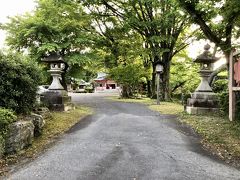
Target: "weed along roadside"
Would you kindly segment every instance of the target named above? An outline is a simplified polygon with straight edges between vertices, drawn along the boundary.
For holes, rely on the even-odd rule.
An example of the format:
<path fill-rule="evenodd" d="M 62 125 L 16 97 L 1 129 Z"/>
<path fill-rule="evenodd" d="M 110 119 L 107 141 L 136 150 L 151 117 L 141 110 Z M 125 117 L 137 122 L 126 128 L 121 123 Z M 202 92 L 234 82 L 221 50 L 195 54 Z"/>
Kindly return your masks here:
<path fill-rule="evenodd" d="M 179 122 L 184 124 L 188 126 L 194 130 L 201 138 L 201 143 L 204 149 L 208 151 L 212 154 L 223 160 L 228 163 L 240 169 L 240 123 L 236 121 L 231 123 L 226 116 L 220 114 L 198 115 L 191 115 L 184 113 L 184 109 L 182 105 L 178 103 L 170 102 L 163 102 L 162 101 L 160 105 L 156 105 L 156 101 L 148 98 L 136 99 L 126 99 L 110 98 L 119 101 L 133 103 L 142 103 L 149 107 L 149 108 L 162 114 L 167 114 L 176 115 Z"/>
<path fill-rule="evenodd" d="M 42 131 L 40 136 L 34 138 L 30 146 L 27 147 L 12 154 L 4 156 L 0 161 L 0 176 L 3 175 L 7 174 L 8 171 L 11 171 L 11 167 L 12 167 L 19 164 L 28 162 L 37 157 L 40 153 L 44 152 L 47 148 L 54 144 L 54 143 L 56 139 L 67 131 L 77 123 L 81 121 L 85 117 L 91 114 L 92 114 L 92 110 L 88 108 L 79 106 L 75 109 L 70 111 L 62 112 L 51 112 L 50 116 L 46 117 L 45 120 L 45 125 Z"/>

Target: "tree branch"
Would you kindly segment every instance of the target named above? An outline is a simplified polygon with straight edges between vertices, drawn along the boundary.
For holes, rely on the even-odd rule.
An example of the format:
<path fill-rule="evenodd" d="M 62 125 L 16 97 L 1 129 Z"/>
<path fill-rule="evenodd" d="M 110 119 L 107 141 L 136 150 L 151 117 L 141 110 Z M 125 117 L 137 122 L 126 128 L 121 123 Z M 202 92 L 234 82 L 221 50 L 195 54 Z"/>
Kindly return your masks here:
<path fill-rule="evenodd" d="M 171 91 L 171 93 L 172 93 L 178 89 L 178 88 L 183 86 L 187 81 L 186 79 L 185 81 L 181 82 L 176 85 L 175 86 Z"/>
<path fill-rule="evenodd" d="M 222 65 L 213 72 L 211 74 L 209 78 L 208 77 L 208 81 L 210 85 L 211 86 L 213 82 L 215 77 L 221 72 L 228 69 L 227 65 L 225 64 Z"/>
<path fill-rule="evenodd" d="M 220 45 L 224 43 L 220 40 L 222 39 L 218 37 L 217 36 L 210 28 L 206 23 L 206 22 L 203 18 L 201 14 L 203 14 L 197 10 L 194 4 L 185 0 L 179 0 L 179 1 L 181 5 L 193 18 L 195 22 L 196 23 L 200 26 L 202 30 L 206 37 L 217 45 L 221 47 L 222 46 Z"/>

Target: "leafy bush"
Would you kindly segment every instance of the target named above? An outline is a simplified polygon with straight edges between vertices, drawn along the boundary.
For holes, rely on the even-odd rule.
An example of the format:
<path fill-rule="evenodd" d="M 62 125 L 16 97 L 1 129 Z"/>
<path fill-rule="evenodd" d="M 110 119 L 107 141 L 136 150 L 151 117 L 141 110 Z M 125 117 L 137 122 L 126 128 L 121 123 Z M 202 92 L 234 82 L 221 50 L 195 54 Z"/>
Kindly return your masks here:
<path fill-rule="evenodd" d="M 212 86 L 213 92 L 217 93 L 219 100 L 219 105 L 222 112 L 226 115 L 228 115 L 229 109 L 228 110 L 229 105 L 229 101 L 228 86 L 228 80 L 226 79 L 219 79 L 215 81 Z"/>
<path fill-rule="evenodd" d="M 5 55 L 2 53 L 0 53 L 0 106 L 5 108 L 10 109 L 18 113 L 26 113 L 32 110 L 34 106 L 38 84 L 40 80 L 40 73 L 38 68 L 36 64 L 28 60 L 24 56 L 17 54 L 11 54 Z"/>
<path fill-rule="evenodd" d="M 212 86 L 213 92 L 218 93 L 226 92 L 228 88 L 228 79 L 220 79 L 216 80 Z"/>
<path fill-rule="evenodd" d="M 13 122 L 14 122 L 18 119 L 17 118 L 14 114 L 13 111 L 6 109 L 0 108 L 0 132 L 4 130 L 7 126 Z"/>
<path fill-rule="evenodd" d="M 219 101 L 219 103 L 221 111 L 223 111 L 225 115 L 226 114 L 227 115 L 229 111 L 229 93 L 226 91 L 222 91 L 224 92 L 218 93 Z"/>
<path fill-rule="evenodd" d="M 145 80 L 148 72 L 139 64 L 130 64 L 128 65 L 116 67 L 111 69 L 109 73 L 110 78 L 111 78 L 121 85 L 122 85 L 122 97 L 128 97 L 132 96 L 135 90 L 140 88 L 141 85 Z"/>
<path fill-rule="evenodd" d="M 228 80 L 226 79 L 217 79 L 219 80 L 215 81 L 212 87 L 213 91 L 217 93 L 219 98 L 219 103 L 221 111 L 224 112 L 225 115 L 228 115 L 229 111 L 229 99 L 228 84 Z M 237 93 L 236 108 L 236 119 L 240 120 L 240 100 L 239 93 Z"/>
<path fill-rule="evenodd" d="M 227 91 L 223 91 L 225 92 L 218 93 L 219 99 L 220 103 L 219 101 L 221 111 L 223 111 L 225 115 L 228 115 L 229 111 L 229 92 Z M 236 103 L 236 118 L 239 122 L 240 120 L 240 99 L 239 94 L 238 92 Z"/>
<path fill-rule="evenodd" d="M 199 66 L 198 64 L 193 62 L 191 58 L 188 55 L 186 51 L 181 51 L 180 53 L 175 56 L 172 60 L 172 62 L 170 70 L 170 81 L 171 93 L 172 97 L 181 99 L 181 95 L 184 94 L 185 98 L 188 94 L 193 93 L 198 86 L 200 82 L 200 79 L 198 71 L 199 71 Z"/>

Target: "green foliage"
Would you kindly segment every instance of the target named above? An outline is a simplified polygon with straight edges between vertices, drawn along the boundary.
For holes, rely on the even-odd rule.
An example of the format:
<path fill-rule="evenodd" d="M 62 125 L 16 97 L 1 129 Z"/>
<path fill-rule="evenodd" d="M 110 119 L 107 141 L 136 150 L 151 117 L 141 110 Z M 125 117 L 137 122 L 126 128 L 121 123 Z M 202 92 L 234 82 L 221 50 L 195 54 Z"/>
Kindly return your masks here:
<path fill-rule="evenodd" d="M 10 53 L 8 55 L 0 54 L 0 107 L 11 109 L 18 113 L 26 113 L 32 110 L 35 103 L 36 94 L 38 86 L 38 84 L 41 80 L 40 76 L 40 72 L 36 64 L 26 59 L 27 58 L 18 54 Z"/>
<path fill-rule="evenodd" d="M 146 76 L 145 72 L 142 66 L 137 64 L 128 64 L 130 65 L 116 67 L 111 69 L 109 74 L 111 78 L 112 78 L 118 83 L 123 85 L 132 86 L 132 87 L 137 85 L 143 80 L 142 78 Z"/>
<path fill-rule="evenodd" d="M 228 79 L 219 79 L 215 81 L 214 82 L 212 86 L 213 92 L 218 93 L 226 92 L 228 88 Z"/>
<path fill-rule="evenodd" d="M 226 79 L 219 79 L 215 81 L 212 88 L 214 92 L 216 92 L 218 96 L 219 100 L 219 105 L 222 112 L 226 115 L 228 115 L 229 111 L 229 99 L 228 84 L 228 80 Z M 239 122 L 240 120 L 240 96 L 239 92 L 235 92 L 237 93 L 236 104 L 236 118 Z"/>
<path fill-rule="evenodd" d="M 139 54 L 146 70 L 150 68 L 154 69 L 157 62 L 161 61 L 164 66 L 163 81 L 162 83 L 163 87 L 163 97 L 167 99 L 169 98 L 169 73 L 172 57 L 186 47 L 186 42 L 190 35 L 184 32 L 189 22 L 187 17 L 188 15 L 182 12 L 176 0 L 170 0 L 166 1 L 154 0 L 128 1 L 120 0 L 96 1 L 87 0 L 83 2 L 92 10 L 94 15 L 98 14 L 97 18 L 100 25 L 101 34 L 106 38 L 104 40 L 106 47 L 110 47 L 109 54 L 105 55 L 106 64 L 111 64 L 114 59 L 115 65 L 119 65 L 118 61 L 125 63 L 125 56 L 129 56 L 129 49 L 131 48 L 135 54 Z M 153 95 L 155 92 L 155 73 L 153 73 L 151 78 L 152 82 L 151 84 Z M 137 46 L 133 45 L 134 42 Z M 120 37 L 121 41 L 118 41 Z"/>
<path fill-rule="evenodd" d="M 219 100 L 220 110 L 226 115 L 228 115 L 229 111 L 229 93 L 227 91 L 223 91 L 223 92 L 218 93 Z"/>
<path fill-rule="evenodd" d="M 234 44 L 233 39 L 237 39 L 239 36 L 240 8 L 239 4 L 239 0 L 198 0 L 200 1 L 192 0 L 177 0 L 181 5 L 191 17 L 192 21 L 200 26 L 201 29 L 206 38 L 215 43 L 224 53 L 227 59 L 228 59 L 231 48 Z"/>
<path fill-rule="evenodd" d="M 5 140 L 1 134 L 0 137 L 0 158 L 2 154 L 3 155 L 5 151 Z"/>
<path fill-rule="evenodd" d="M 94 89 L 93 84 L 88 84 L 90 85 L 86 85 L 85 88 L 84 88 L 87 93 L 93 93 L 94 91 Z"/>
<path fill-rule="evenodd" d="M 7 40 L 6 38 L 7 43 L 12 49 L 16 49 L 20 51 L 25 51 L 27 49 L 32 59 L 34 59 L 39 62 L 43 56 L 51 52 L 56 51 L 63 55 L 70 68 L 73 66 L 81 66 L 81 71 L 89 70 L 89 66 L 91 66 L 93 60 L 97 61 L 98 57 L 95 52 L 94 54 L 95 49 L 91 48 L 94 43 L 92 41 L 98 39 L 92 28 L 90 16 L 86 13 L 85 13 L 81 4 L 75 1 L 43 0 L 39 0 L 35 11 L 31 14 L 27 14 L 20 16 L 11 17 L 9 23 L 2 25 L 2 28 L 8 32 Z M 78 74 L 71 75 L 74 76 L 78 77 Z"/>
<path fill-rule="evenodd" d="M 17 117 L 15 116 L 13 111 L 12 110 L 0 108 L 0 130 L 1 134 L 3 130 L 5 130 L 8 125 L 16 121 L 17 119 Z"/>
<path fill-rule="evenodd" d="M 183 51 L 177 55 L 173 58 L 172 64 L 170 72 L 171 72 L 170 76 L 170 80 L 171 92 L 173 96 L 174 97 L 179 96 L 182 94 L 186 96 L 187 95 L 193 92 L 197 87 L 200 82 L 199 74 L 198 73 L 199 69 L 199 65 L 195 63 L 193 63 L 192 59 L 187 55 L 186 51 Z"/>
<path fill-rule="evenodd" d="M 146 78 L 147 74 L 141 64 L 130 64 L 129 65 L 121 66 L 114 68 L 111 69 L 109 73 L 110 78 L 111 78 L 121 85 L 122 85 L 123 91 L 124 91 L 123 94 L 128 94 L 122 96 L 129 96 L 133 95 L 133 92 L 140 87 L 141 83 L 145 81 L 145 76 Z"/>
<path fill-rule="evenodd" d="M 228 114 L 229 110 L 229 101 L 228 84 L 228 80 L 226 79 L 219 79 L 215 81 L 214 82 L 212 86 L 213 92 L 217 93 L 219 100 L 219 105 L 222 112 L 226 115 Z"/>

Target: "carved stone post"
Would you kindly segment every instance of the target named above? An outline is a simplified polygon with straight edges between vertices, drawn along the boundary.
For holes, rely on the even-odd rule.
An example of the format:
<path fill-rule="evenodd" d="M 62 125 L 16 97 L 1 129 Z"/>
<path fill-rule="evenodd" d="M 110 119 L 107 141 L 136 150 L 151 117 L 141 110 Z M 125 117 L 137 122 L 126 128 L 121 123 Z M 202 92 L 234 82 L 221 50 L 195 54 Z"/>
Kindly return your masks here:
<path fill-rule="evenodd" d="M 199 72 L 199 73 L 201 77 L 201 82 L 198 87 L 188 100 L 187 103 L 186 111 L 190 114 L 202 114 L 210 112 L 218 111 L 218 100 L 216 95 L 212 90 L 208 82 L 208 79 L 211 73 L 213 72 L 212 67 L 212 63 L 217 62 L 218 58 L 212 56 L 210 52 L 209 53 L 210 45 L 208 44 L 204 46 L 204 52 L 200 55 L 197 58 L 197 59 L 193 61 L 201 64 L 201 68 Z"/>
<path fill-rule="evenodd" d="M 50 64 L 50 70 L 47 72 L 50 72 L 53 79 L 51 84 L 48 89 L 50 90 L 46 92 L 45 92 L 41 99 L 42 102 L 47 105 L 50 110 L 61 111 L 66 111 L 73 108 L 74 107 L 71 102 L 71 98 L 72 97 L 68 96 L 67 92 L 62 85 L 60 81 L 62 73 L 66 63 L 64 61 L 62 57 L 56 53 L 52 53 L 41 61 L 46 62 Z"/>

